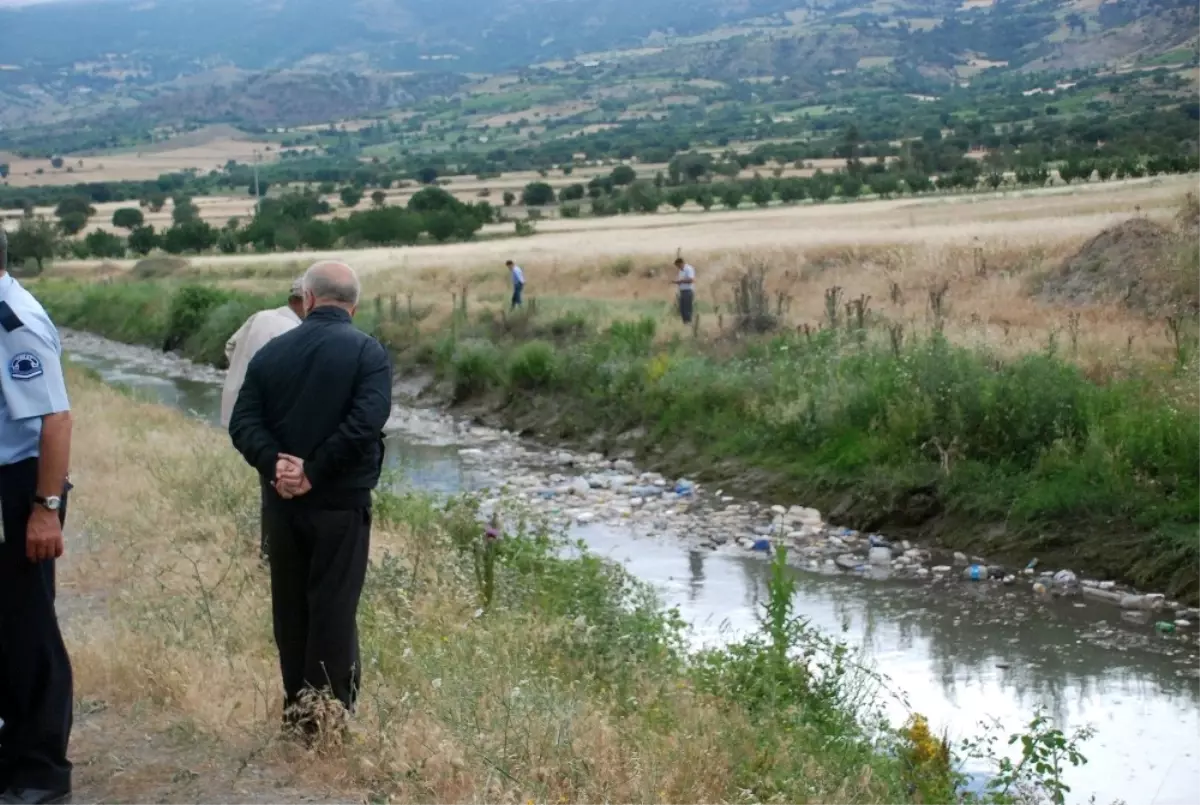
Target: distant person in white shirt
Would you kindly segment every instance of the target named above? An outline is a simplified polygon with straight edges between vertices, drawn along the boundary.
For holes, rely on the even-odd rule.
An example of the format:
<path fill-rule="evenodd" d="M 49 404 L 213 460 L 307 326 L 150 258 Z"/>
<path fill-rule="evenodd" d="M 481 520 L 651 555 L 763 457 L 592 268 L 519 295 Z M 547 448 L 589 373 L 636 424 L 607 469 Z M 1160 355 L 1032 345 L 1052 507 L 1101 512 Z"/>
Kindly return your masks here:
<path fill-rule="evenodd" d="M 677 277 L 673 282 L 678 288 L 678 306 L 682 321 L 685 325 L 691 323 L 693 314 L 694 302 L 694 289 L 696 272 L 694 267 L 687 263 L 681 258 L 677 258 L 674 263 L 678 271 Z"/>
<path fill-rule="evenodd" d="M 245 378 L 248 365 L 261 348 L 274 338 L 299 326 L 304 315 L 304 291 L 302 279 L 298 279 L 292 284 L 286 305 L 253 314 L 225 344 L 225 354 L 229 365 L 222 393 L 221 410 L 221 426 L 228 429 L 233 409 Z M 265 529 L 261 533 L 260 547 L 263 558 L 267 558 L 267 545 Z"/>
<path fill-rule="evenodd" d="M 521 267 L 515 264 L 512 260 L 507 260 L 506 265 L 510 272 L 513 289 L 511 304 L 512 309 L 522 305 L 522 296 L 525 280 Z"/>

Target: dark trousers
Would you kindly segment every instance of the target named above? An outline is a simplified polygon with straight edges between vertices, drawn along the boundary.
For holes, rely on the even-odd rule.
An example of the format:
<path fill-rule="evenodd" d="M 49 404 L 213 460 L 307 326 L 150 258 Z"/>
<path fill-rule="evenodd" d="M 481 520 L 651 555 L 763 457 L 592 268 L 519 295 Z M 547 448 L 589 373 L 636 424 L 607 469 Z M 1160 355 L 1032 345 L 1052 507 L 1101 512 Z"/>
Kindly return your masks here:
<path fill-rule="evenodd" d="M 72 723 L 73 673 L 55 612 L 55 561 L 31 562 L 26 555 L 26 530 L 37 486 L 37 458 L 0 466 L 0 508 L 2 512 L 4 541 L 0 548 L 0 717 L 4 722 L 0 735 L 0 775 L 10 787 L 63 791 L 71 788 L 72 764 L 66 759 Z M 59 521 L 65 521 L 66 497 L 65 492 Z"/>
<path fill-rule="evenodd" d="M 312 508 L 268 496 L 264 510 L 264 523 L 268 534 L 274 632 L 279 653 L 285 696 L 285 721 L 311 731 L 317 726 L 307 714 L 305 692 L 318 692 L 335 697 L 349 710 L 353 709 L 361 680 L 356 615 L 367 567 L 371 516 L 371 509 L 332 510 Z"/>
<path fill-rule="evenodd" d="M 268 496 L 274 492 L 266 481 L 263 481 L 261 485 L 260 520 L 260 558 L 269 562 L 269 548 L 266 521 L 267 515 L 266 511 Z"/>
<path fill-rule="evenodd" d="M 693 316 L 694 298 L 694 290 L 688 289 L 680 289 L 678 297 L 679 310 L 683 324 L 690 324 Z"/>
<path fill-rule="evenodd" d="M 523 283 L 514 283 L 511 303 L 511 307 L 515 309 L 517 307 L 522 305 Z"/>

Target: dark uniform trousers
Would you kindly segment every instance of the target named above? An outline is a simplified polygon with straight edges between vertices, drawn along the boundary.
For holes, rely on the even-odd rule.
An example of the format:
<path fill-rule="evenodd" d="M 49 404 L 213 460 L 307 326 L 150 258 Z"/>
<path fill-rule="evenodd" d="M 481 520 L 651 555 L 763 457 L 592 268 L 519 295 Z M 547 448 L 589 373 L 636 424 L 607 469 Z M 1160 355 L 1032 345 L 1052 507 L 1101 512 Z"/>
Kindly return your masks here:
<path fill-rule="evenodd" d="M 678 306 L 683 324 L 690 324 L 693 318 L 694 298 L 694 290 L 688 289 L 680 289 L 678 296 Z"/>
<path fill-rule="evenodd" d="M 316 727 L 303 704 L 305 691 L 319 691 L 338 700 L 352 712 L 361 680 L 356 615 L 367 567 L 371 518 L 371 508 L 333 509 L 307 507 L 299 501 L 283 501 L 271 494 L 264 504 L 264 521 L 269 547 L 274 633 L 277 644 L 285 693 L 285 721 L 310 731 Z"/>
<path fill-rule="evenodd" d="M 3 521 L 4 541 L 0 548 L 0 717 L 5 722 L 0 736 L 0 772 L 11 787 L 61 791 L 70 789 L 72 765 L 66 758 L 72 723 L 73 672 L 55 612 L 55 561 L 31 562 L 26 555 L 26 530 L 37 486 L 37 458 L 33 458 L 0 467 L 0 505 Z M 67 496 L 64 492 L 59 522 L 65 522 Z"/>

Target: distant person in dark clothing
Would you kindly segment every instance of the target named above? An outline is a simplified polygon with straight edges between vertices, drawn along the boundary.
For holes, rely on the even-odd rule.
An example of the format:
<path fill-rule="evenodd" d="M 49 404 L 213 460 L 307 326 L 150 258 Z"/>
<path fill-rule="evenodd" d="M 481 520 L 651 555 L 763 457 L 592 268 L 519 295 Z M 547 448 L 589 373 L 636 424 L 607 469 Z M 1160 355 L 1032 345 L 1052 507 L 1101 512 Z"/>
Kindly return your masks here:
<path fill-rule="evenodd" d="M 509 270 L 513 289 L 511 304 L 511 309 L 514 309 L 522 305 L 522 296 L 525 280 L 521 267 L 515 264 L 512 260 L 507 260 L 506 265 Z"/>
<path fill-rule="evenodd" d="M 681 258 L 676 258 L 675 263 L 678 272 L 676 278 L 673 282 L 678 288 L 678 306 L 682 321 L 685 325 L 691 323 L 693 315 L 694 303 L 695 269 Z"/>
<path fill-rule="evenodd" d="M 361 287 L 353 270 L 340 262 L 318 262 L 304 276 L 304 323 L 266 343 L 251 360 L 231 417 L 229 430 L 234 446 L 270 485 L 263 513 L 269 548 L 274 630 L 285 692 L 285 722 L 311 737 L 320 729 L 313 707 L 319 697 L 334 698 L 352 712 L 361 679 L 356 614 L 368 562 L 372 491 L 379 481 L 383 458 L 383 429 L 391 411 L 391 370 L 389 357 L 381 344 L 352 325 Z"/>

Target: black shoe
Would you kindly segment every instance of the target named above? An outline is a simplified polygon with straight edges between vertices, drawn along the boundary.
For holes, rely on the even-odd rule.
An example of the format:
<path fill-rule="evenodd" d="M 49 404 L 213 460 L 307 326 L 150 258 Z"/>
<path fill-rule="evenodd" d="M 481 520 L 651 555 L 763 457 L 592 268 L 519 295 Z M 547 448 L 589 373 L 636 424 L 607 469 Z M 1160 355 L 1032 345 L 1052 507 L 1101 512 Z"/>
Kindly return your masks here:
<path fill-rule="evenodd" d="M 7 805 L 57 805 L 61 803 L 69 803 L 71 799 L 71 790 L 51 790 L 27 788 L 8 788 L 0 794 L 0 803 Z"/>

